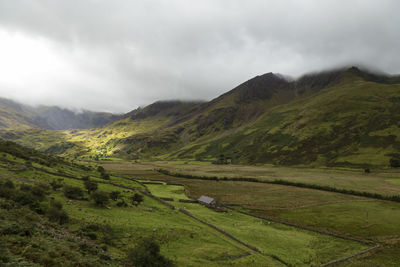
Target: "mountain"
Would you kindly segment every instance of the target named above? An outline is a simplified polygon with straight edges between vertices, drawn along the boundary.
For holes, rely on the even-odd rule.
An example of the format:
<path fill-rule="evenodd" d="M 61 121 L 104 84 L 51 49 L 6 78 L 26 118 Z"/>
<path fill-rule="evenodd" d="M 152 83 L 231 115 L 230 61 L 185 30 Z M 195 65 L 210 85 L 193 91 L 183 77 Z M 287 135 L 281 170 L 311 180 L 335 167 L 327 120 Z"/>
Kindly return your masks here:
<path fill-rule="evenodd" d="M 249 163 L 271 163 L 281 165 L 308 165 L 365 167 L 370 166 L 387 166 L 391 158 L 400 156 L 400 143 L 398 139 L 400 135 L 399 121 L 400 117 L 400 84 L 398 78 L 372 74 L 354 67 L 348 69 L 307 75 L 292 83 L 298 96 L 287 104 L 277 106 L 266 112 L 253 123 L 234 133 L 211 141 L 205 144 L 196 144 L 189 148 L 184 148 L 169 155 L 170 158 L 216 158 L 222 154 L 236 162 Z"/>
<path fill-rule="evenodd" d="M 400 157 L 400 124 L 400 77 L 374 73 L 354 67 L 309 74 L 294 80 L 290 80 L 279 74 L 269 73 L 255 77 L 241 84 L 224 94 L 208 102 L 160 101 L 143 108 L 132 111 L 99 128 L 82 130 L 49 131 L 26 129 L 19 131 L 7 131 L 8 138 L 3 132 L 2 137 L 15 140 L 26 145 L 35 143 L 35 147 L 47 152 L 78 157 L 108 155 L 130 159 L 145 158 L 198 160 L 219 162 L 223 158 L 228 158 L 235 163 L 268 163 L 284 165 L 347 166 L 354 167 L 387 166 L 390 159 Z"/>
<path fill-rule="evenodd" d="M 99 112 L 85 111 L 77 112 L 53 106 L 45 106 L 33 107 L 26 105 L 4 98 L 0 98 L 0 129 L 21 129 L 36 128 L 57 130 L 72 129 L 84 129 L 101 127 L 114 120 L 120 118 L 120 116 L 104 112 Z"/>

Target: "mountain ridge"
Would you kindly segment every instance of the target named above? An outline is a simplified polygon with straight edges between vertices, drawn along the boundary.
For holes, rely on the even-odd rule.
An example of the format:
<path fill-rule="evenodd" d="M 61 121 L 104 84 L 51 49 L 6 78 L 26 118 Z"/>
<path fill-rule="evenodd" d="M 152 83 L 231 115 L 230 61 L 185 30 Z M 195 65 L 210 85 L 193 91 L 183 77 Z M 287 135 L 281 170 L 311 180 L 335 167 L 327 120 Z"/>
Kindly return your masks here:
<path fill-rule="evenodd" d="M 106 112 L 97 112 L 85 110 L 81 110 L 80 112 L 75 112 L 69 109 L 56 106 L 46 106 L 42 105 L 37 107 L 33 107 L 13 100 L 0 97 L 0 129 L 15 128 L 23 128 L 25 129 L 30 127 L 37 128 L 55 130 L 78 129 L 95 128 L 103 126 L 121 117 L 118 115 Z"/>
<path fill-rule="evenodd" d="M 28 131 L 12 132 L 14 140 L 27 143 L 35 137 L 41 139 L 41 149 L 49 149 L 63 155 L 73 155 L 77 157 L 93 157 L 99 154 L 132 159 L 144 158 L 200 160 L 205 161 L 218 161 L 220 154 L 229 157 L 233 162 L 250 164 L 267 163 L 282 165 L 363 166 L 385 166 L 390 158 L 400 155 L 400 144 L 396 140 L 400 133 L 397 102 L 400 97 L 400 81 L 397 76 L 388 76 L 370 73 L 355 67 L 309 74 L 294 80 L 285 79 L 280 75 L 269 73 L 252 78 L 208 102 L 159 101 L 140 109 L 134 110 L 97 129 L 43 133 Z M 374 156 L 370 151 L 375 151 L 379 156 Z"/>

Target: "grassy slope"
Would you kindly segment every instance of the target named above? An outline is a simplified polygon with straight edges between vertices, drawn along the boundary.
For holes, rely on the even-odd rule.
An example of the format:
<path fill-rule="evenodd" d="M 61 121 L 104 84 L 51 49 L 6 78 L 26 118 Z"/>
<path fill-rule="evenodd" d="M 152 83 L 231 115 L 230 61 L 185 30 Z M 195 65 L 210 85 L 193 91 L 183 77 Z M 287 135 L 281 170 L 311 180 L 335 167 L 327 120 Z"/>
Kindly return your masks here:
<path fill-rule="evenodd" d="M 287 83 L 271 75 L 265 75 L 248 81 L 227 93 L 207 103 L 158 102 L 128 114 L 122 119 L 101 128 L 88 130 L 56 131 L 26 130 L 3 132 L 2 136 L 45 151 L 66 156 L 85 157 L 101 154 L 131 159 L 144 158 L 202 160 L 211 161 L 219 159 L 221 154 L 237 163 L 270 163 L 280 165 L 333 166 L 358 167 L 388 167 L 390 158 L 400 156 L 400 127 L 398 126 L 400 105 L 400 85 L 397 80 L 372 77 L 353 68 L 330 77 L 322 74 L 311 79 L 305 78 L 295 83 Z"/>
<path fill-rule="evenodd" d="M 70 236 L 84 237 L 96 235 L 97 239 L 87 241 L 106 249 L 113 259 L 102 258 L 104 265 L 120 265 L 128 248 L 133 247 L 143 236 L 151 236 L 161 244 L 162 253 L 173 260 L 180 266 L 224 266 L 228 264 L 234 266 L 244 266 L 250 264 L 254 266 L 281 266 L 280 262 L 273 259 L 272 254 L 292 264 L 303 265 L 325 262 L 334 258 L 362 249 L 364 245 L 277 224 L 265 222 L 232 211 L 227 214 L 212 211 L 196 204 L 191 205 L 174 202 L 176 206 L 186 208 L 201 218 L 213 223 L 261 249 L 264 254 L 254 254 L 240 258 L 252 251 L 239 243 L 177 211 L 169 208 L 146 196 L 143 203 L 137 207 L 118 207 L 114 201 L 109 202 L 108 208 L 95 206 L 90 200 L 67 200 L 61 191 L 49 190 L 50 197 L 61 203 L 70 217 L 70 222 L 63 226 L 62 230 L 65 234 L 58 237 L 57 241 L 46 241 L 46 237 L 28 237 L 18 238 L 8 232 L 5 237 L 7 250 L 12 252 L 12 260 L 42 263 L 49 260 L 45 255 L 53 255 L 57 262 L 68 262 L 66 258 L 76 252 L 75 259 L 80 259 L 81 245 L 75 245 Z M 0 157 L 0 176 L 3 182 L 6 177 L 18 185 L 23 183 L 48 185 L 52 181 L 62 178 L 64 185 L 83 187 L 82 177 L 89 175 L 91 179 L 100 182 L 98 190 L 106 192 L 121 191 L 121 198 L 128 202 L 134 191 L 125 192 L 117 185 L 112 185 L 99 178 L 99 173 L 93 169 L 88 169 L 59 158 L 55 158 L 9 143 L 2 142 Z M 181 186 L 165 186 L 149 187 L 156 195 L 187 199 Z M 122 177 L 111 176 L 111 181 L 117 184 L 126 185 L 137 190 L 144 187 L 134 181 Z M 39 239 L 42 243 L 42 258 L 36 260 L 34 254 L 23 254 Z M 6 218 L 4 227 L 11 223 L 13 216 L 18 216 L 19 209 L 15 209 L 13 213 L 1 213 Z M 42 226 L 48 224 L 45 218 L 35 214 Z M 87 259 L 88 266 L 97 261 L 94 254 Z M 287 250 L 288 245 L 299 253 L 294 254 Z M 72 248 L 71 254 L 63 251 L 68 247 Z M 263 235 L 254 235 L 254 228 Z M 57 247 L 58 253 L 52 250 L 52 246 Z M 23 225 L 30 225 L 27 220 Z M 16 241 L 19 247 L 15 249 Z M 102 229 L 109 229 L 105 233 Z M 236 228 L 235 223 L 241 226 Z M 277 248 L 276 243 L 281 244 Z"/>
<path fill-rule="evenodd" d="M 372 166 L 387 166 L 392 155 L 399 153 L 400 143 L 397 137 L 400 135 L 400 129 L 397 125 L 399 120 L 398 115 L 400 91 L 400 84 L 382 84 L 364 80 L 348 71 L 340 84 L 326 88 L 316 94 L 298 100 L 285 105 L 278 106 L 269 111 L 255 122 L 244 129 L 211 142 L 205 146 L 200 144 L 171 153 L 170 158 L 206 158 L 212 155 L 216 158 L 221 154 L 231 157 L 234 161 L 251 163 L 262 162 L 268 162 L 276 164 L 304 164 L 336 166 L 353 166 L 357 167 Z"/>
<path fill-rule="evenodd" d="M 117 207 L 116 202 L 112 201 L 108 205 L 110 209 L 98 207 L 91 202 L 83 200 L 67 200 L 61 191 L 51 191 L 49 196 L 62 203 L 64 208 L 70 216 L 70 222 L 63 228 L 72 234 L 61 237 L 60 242 L 52 241 L 53 245 L 49 244 L 42 247 L 42 256 L 51 255 L 68 265 L 65 257 L 69 257 L 75 253 L 78 255 L 82 249 L 71 242 L 68 236 L 81 236 L 87 232 L 87 227 L 98 228 L 90 231 L 99 237 L 93 241 L 96 245 L 105 247 L 115 260 L 108 260 L 103 264 L 120 265 L 127 249 L 134 246 L 140 238 L 151 236 L 161 244 L 162 253 L 173 260 L 180 266 L 224 266 L 229 263 L 233 266 L 241 266 L 249 264 L 256 266 L 261 266 L 267 263 L 272 266 L 281 265 L 270 258 L 253 255 L 236 260 L 229 259 L 251 252 L 247 248 L 181 213 L 174 211 L 150 198 L 144 196 L 144 202 L 137 207 L 132 206 L 123 208 Z M 63 184 L 77 186 L 83 188 L 81 177 L 89 175 L 92 180 L 102 181 L 96 171 L 83 169 L 78 166 L 60 159 L 56 159 L 9 143 L 5 146 L 2 142 L 0 161 L 0 176 L 2 183 L 6 178 L 14 181 L 17 185 L 23 183 L 48 185 L 53 180 L 63 179 Z M 39 241 L 49 242 L 36 236 L 21 238 L 17 242 L 14 234 L 6 234 L 6 249 L 12 252 L 12 260 L 43 263 L 47 259 L 37 260 L 30 254 L 24 254 L 32 244 Z M 128 197 L 133 194 L 132 190 L 123 193 L 123 188 L 108 184 L 99 184 L 99 190 L 109 192 L 116 190 L 122 192 L 122 199 L 129 202 Z M 112 176 L 110 181 L 136 188 L 143 187 L 136 182 Z M 0 226 L 5 227 L 12 221 L 13 216 L 18 216 L 18 208 L 13 214 L 1 213 L 5 218 Z M 102 228 L 111 229 L 112 235 L 105 244 Z M 54 254 L 52 246 L 57 246 L 59 251 L 63 251 L 70 247 L 73 251 L 69 253 Z M 87 261 L 102 262 L 94 256 Z M 70 178 L 59 175 L 67 174 L 77 178 Z M 45 226 L 46 219 L 40 218 L 43 223 Z M 18 242 L 18 249 L 12 248 Z M 23 223 L 29 225 L 29 220 Z M 75 256 L 78 261 L 80 256 Z M 49 171 L 55 173 L 50 175 Z"/>

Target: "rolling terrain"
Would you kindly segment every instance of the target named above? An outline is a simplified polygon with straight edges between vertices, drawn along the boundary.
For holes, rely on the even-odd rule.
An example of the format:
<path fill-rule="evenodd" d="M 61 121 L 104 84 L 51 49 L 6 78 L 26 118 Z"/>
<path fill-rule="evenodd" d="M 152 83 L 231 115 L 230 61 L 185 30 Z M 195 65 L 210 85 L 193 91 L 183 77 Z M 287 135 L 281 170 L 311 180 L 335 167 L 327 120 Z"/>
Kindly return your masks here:
<path fill-rule="evenodd" d="M 374 248 L 374 244 L 367 241 L 353 240 L 250 216 L 233 209 L 225 212 L 216 212 L 197 203 L 185 203 L 178 200 L 192 200 L 186 193 L 183 185 L 149 182 L 149 175 L 139 175 L 133 171 L 129 177 L 113 171 L 106 171 L 94 162 L 77 162 L 44 154 L 18 145 L 12 142 L 0 140 L 0 234 L 1 263 L 10 266 L 20 265 L 27 266 L 75 266 L 81 264 L 87 266 L 145 266 L 139 264 L 141 257 L 147 254 L 142 251 L 143 240 L 149 240 L 160 247 L 160 254 L 150 259 L 165 258 L 171 259 L 158 266 L 247 266 L 304 266 L 317 265 Z M 159 198 L 169 198 L 168 203 Z M 171 265 L 164 264 L 172 261 Z"/>
<path fill-rule="evenodd" d="M 83 119 L 57 108 L 42 108 L 44 120 L 37 119 L 40 112 L 8 100 L 2 100 L 2 128 L 0 136 L 10 141 L 0 140 L 0 221 L 2 261 L 9 264 L 54 265 L 60 262 L 73 266 L 82 261 L 87 265 L 132 266 L 144 252 L 147 240 L 152 240 L 157 259 L 180 266 L 317 266 L 336 261 L 336 266 L 398 266 L 399 256 L 400 181 L 395 164 L 400 155 L 399 125 L 400 81 L 398 77 L 373 74 L 353 67 L 306 75 L 294 81 L 277 74 L 269 73 L 251 79 L 209 102 L 160 101 L 119 116 L 107 114 L 96 124 L 89 115 Z M 221 213 L 192 202 L 202 195 L 213 197 L 221 204 Z"/>
<path fill-rule="evenodd" d="M 0 98 L 0 129 L 10 129 L 17 130 L 34 128 L 55 130 L 72 129 L 83 129 L 100 127 L 110 122 L 119 118 L 121 116 L 103 112 L 95 112 L 83 110 L 79 112 L 75 112 L 68 109 L 65 109 L 54 106 L 42 106 L 34 107 L 26 105 L 4 98 Z"/>
<path fill-rule="evenodd" d="M 251 79 L 222 95 L 208 102 L 161 101 L 128 113 L 98 128 L 61 130 L 56 131 L 38 127 L 33 128 L 27 123 L 22 127 L 9 127 L 0 133 L 3 138 L 21 143 L 49 153 L 80 158 L 105 156 L 129 159 L 195 160 L 221 163 L 230 162 L 244 164 L 264 164 L 345 167 L 362 168 L 376 168 L 388 167 L 390 160 L 400 157 L 399 125 L 400 95 L 400 80 L 398 76 L 389 76 L 374 74 L 353 67 L 306 75 L 296 80 L 289 80 L 280 75 L 269 73 Z"/>

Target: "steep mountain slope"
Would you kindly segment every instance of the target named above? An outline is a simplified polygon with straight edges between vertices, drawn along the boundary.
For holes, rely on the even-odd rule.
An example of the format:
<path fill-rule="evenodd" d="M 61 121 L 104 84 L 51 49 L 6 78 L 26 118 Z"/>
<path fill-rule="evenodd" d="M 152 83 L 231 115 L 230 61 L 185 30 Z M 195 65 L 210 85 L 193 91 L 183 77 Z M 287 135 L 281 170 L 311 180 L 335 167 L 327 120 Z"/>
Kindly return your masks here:
<path fill-rule="evenodd" d="M 57 107 L 44 106 L 34 107 L 18 103 L 8 99 L 0 98 L 0 129 L 20 129 L 37 128 L 57 130 L 68 129 L 84 129 L 101 127 L 121 117 L 120 116 L 104 112 L 96 112 L 88 111 L 74 112 L 70 110 Z"/>
<path fill-rule="evenodd" d="M 4 98 L 0 98 L 0 129 L 24 129 L 32 127 L 39 126 L 34 122 L 32 114 L 33 110 L 26 106 Z"/>
<path fill-rule="evenodd" d="M 400 76 L 389 76 L 373 74 L 353 67 L 306 75 L 294 81 L 289 81 L 279 75 L 268 73 L 249 80 L 226 93 L 208 102 L 161 101 L 126 114 L 109 124 L 97 129 L 58 131 L 47 131 L 27 129 L 3 133 L 2 136 L 50 153 L 79 157 L 107 155 L 131 159 L 144 158 L 179 159 L 191 159 L 217 161 L 223 158 L 229 158 L 235 163 L 260 163 L 337 166 L 387 166 L 390 159 L 400 156 L 400 129 L 398 125 L 400 106 Z"/>
<path fill-rule="evenodd" d="M 356 68 L 351 68 L 347 70 L 328 74 L 306 76 L 296 82 L 295 86 L 298 91 L 309 90 L 305 97 L 301 97 L 286 105 L 277 106 L 259 118 L 256 122 L 233 134 L 213 141 L 207 144 L 199 144 L 171 154 L 170 157 L 185 158 L 207 158 L 212 155 L 214 159 L 223 154 L 237 162 L 255 163 L 260 162 L 279 164 L 305 164 L 364 167 L 369 166 L 384 166 L 389 164 L 389 160 L 400 155 L 400 130 L 399 126 L 400 116 L 400 84 L 396 82 L 394 77 L 383 78 L 369 73 L 363 72 Z"/>

